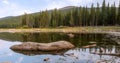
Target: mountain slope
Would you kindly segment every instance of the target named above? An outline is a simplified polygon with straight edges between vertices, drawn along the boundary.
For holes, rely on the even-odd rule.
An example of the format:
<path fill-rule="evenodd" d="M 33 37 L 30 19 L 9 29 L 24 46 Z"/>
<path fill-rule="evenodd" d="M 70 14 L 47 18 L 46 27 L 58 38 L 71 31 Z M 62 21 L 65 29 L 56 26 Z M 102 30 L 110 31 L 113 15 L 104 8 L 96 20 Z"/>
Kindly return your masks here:
<path fill-rule="evenodd" d="M 0 28 L 11 28 L 19 25 L 20 23 L 20 17 L 16 16 L 17 17 L 9 17 L 1 18 L 0 21 Z"/>
<path fill-rule="evenodd" d="M 21 22 L 21 17 L 19 16 L 7 16 L 9 17 L 0 18 L 0 28 L 8 28 L 19 27 Z M 66 6 L 68 7 L 64 7 L 57 10 L 59 10 L 63 12 L 66 12 L 72 10 L 74 8 L 78 8 L 74 6 Z M 38 15 L 40 13 L 38 12 L 34 13 L 30 14 L 32 15 Z M 51 13 L 52 10 L 47 11 Z"/>

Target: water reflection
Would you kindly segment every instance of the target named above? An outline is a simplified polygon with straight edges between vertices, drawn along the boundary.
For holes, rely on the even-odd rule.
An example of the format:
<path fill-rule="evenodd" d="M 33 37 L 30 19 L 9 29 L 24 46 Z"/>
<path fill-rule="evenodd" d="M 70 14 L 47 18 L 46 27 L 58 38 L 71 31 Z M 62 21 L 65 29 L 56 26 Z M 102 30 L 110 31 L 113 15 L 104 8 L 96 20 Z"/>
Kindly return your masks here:
<path fill-rule="evenodd" d="M 118 42 L 110 39 L 108 34 L 77 34 L 69 33 L 71 34 L 63 33 L 0 33 L 0 39 L 3 39 L 1 40 L 0 41 L 0 62 L 10 61 L 12 63 L 98 63 L 96 62 L 100 63 L 104 62 L 111 63 L 119 63 L 120 61 L 120 55 L 114 55 L 120 53 L 120 47 L 118 43 Z M 47 52 L 43 52 L 37 51 L 37 52 L 19 51 L 13 51 L 9 49 L 9 47 L 15 44 L 18 44 L 22 42 L 36 42 L 45 43 L 57 41 L 61 41 L 59 40 L 65 40 L 70 42 L 76 46 L 76 48 L 69 50 L 61 51 Z M 75 35 L 72 37 L 70 37 L 70 34 Z M 43 61 L 46 60 L 48 61 Z M 97 54 L 98 53 L 100 54 Z"/>
<path fill-rule="evenodd" d="M 69 50 L 62 50 L 60 51 L 51 51 L 47 52 L 41 51 L 13 51 L 24 55 L 32 56 L 45 54 L 58 55 L 65 55 L 63 54 Z"/>
<path fill-rule="evenodd" d="M 71 38 L 67 33 L 0 33 L 0 38 L 4 40 L 13 41 L 29 42 L 37 42 L 44 43 L 53 42 L 57 41 L 64 40 L 71 42 L 77 47 L 79 47 L 90 44 L 93 42 L 96 42 L 98 46 L 99 45 L 118 45 L 117 42 L 115 42 L 107 38 L 106 37 L 107 34 L 93 34 L 95 33 L 91 34 L 93 33 L 89 34 L 81 34 L 83 33 L 79 34 L 72 34 L 75 36 Z"/>

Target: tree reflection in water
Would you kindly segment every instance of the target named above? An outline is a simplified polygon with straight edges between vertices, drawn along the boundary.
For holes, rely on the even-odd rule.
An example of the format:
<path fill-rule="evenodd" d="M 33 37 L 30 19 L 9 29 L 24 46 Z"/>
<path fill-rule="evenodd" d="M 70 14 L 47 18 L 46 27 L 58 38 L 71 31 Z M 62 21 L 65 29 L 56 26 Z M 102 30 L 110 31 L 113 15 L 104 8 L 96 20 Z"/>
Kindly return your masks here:
<path fill-rule="evenodd" d="M 59 62 L 64 63 L 74 63 L 72 62 L 77 63 L 99 63 L 103 62 L 110 63 L 119 63 L 120 61 L 120 47 L 118 43 L 118 42 L 111 40 L 112 39 L 110 36 L 110 39 L 108 34 L 104 34 L 84 33 L 86 34 L 82 33 L 74 33 L 76 34 L 72 33 L 0 33 L 0 39 L 3 39 L 11 42 L 14 41 L 28 42 L 32 42 L 47 43 L 56 41 L 65 40 L 70 42 L 76 46 L 76 48 L 74 49 L 62 51 L 46 52 L 37 52 L 39 51 L 35 52 L 21 51 L 14 51 L 21 54 L 25 54 L 23 55 L 28 56 L 29 54 L 30 58 L 32 54 L 32 57 L 37 57 L 39 58 L 34 60 L 39 62 L 37 63 L 41 62 L 43 63 L 46 61 L 43 61 L 44 59 L 49 58 L 49 60 L 47 60 L 48 63 L 57 63 L 55 62 L 61 63 Z M 69 34 L 74 35 L 73 37 L 70 37 Z M 25 58 L 27 59 L 28 58 L 29 60 L 29 57 Z M 41 56 L 42 58 L 40 61 Z M 25 63 L 24 61 L 23 63 Z"/>

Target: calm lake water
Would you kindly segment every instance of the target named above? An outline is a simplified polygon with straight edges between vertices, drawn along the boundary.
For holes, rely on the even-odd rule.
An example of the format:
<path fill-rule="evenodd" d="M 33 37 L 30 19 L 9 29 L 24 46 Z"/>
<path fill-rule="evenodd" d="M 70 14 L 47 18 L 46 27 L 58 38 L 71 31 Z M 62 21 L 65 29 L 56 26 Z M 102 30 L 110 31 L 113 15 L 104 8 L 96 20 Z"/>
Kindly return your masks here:
<path fill-rule="evenodd" d="M 105 63 L 120 63 L 120 56 L 114 55 L 108 55 L 92 54 L 95 53 L 99 53 L 101 49 L 104 49 L 104 53 L 119 54 L 120 54 L 120 36 L 113 36 L 109 34 L 97 34 L 92 33 L 84 34 L 83 33 L 77 34 L 78 33 L 74 34 L 71 35 L 75 35 L 73 37 L 69 36 L 70 34 L 64 33 L 0 33 L 0 63 L 2 62 L 19 63 L 98 63 L 96 62 Z M 56 41 L 60 41 L 61 40 L 65 40 L 70 42 L 76 46 L 76 48 L 68 50 L 56 52 L 49 52 L 38 54 L 40 53 L 34 52 L 30 52 L 20 51 L 22 52 L 12 51 L 10 48 L 12 45 L 19 44 L 23 42 L 32 42 L 47 43 Z M 98 45 L 95 47 L 85 48 L 85 46 L 91 45 L 95 45 L 94 44 Z M 43 60 L 47 58 L 49 58 L 48 62 Z M 74 54 L 73 56 L 69 56 L 68 54 Z"/>

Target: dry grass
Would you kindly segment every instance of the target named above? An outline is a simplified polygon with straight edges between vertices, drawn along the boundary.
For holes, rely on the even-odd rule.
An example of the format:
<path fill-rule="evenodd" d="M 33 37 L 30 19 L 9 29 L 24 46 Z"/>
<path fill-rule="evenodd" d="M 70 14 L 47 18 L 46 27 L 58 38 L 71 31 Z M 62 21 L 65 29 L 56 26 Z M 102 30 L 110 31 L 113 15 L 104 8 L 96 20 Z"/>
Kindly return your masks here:
<path fill-rule="evenodd" d="M 34 28 L 20 29 L 0 29 L 0 32 L 8 32 L 12 33 L 19 32 L 58 32 L 71 33 L 100 33 L 113 32 L 120 32 L 120 27 L 114 26 L 108 26 L 104 27 L 100 26 L 102 27 L 71 27 L 57 28 Z"/>

